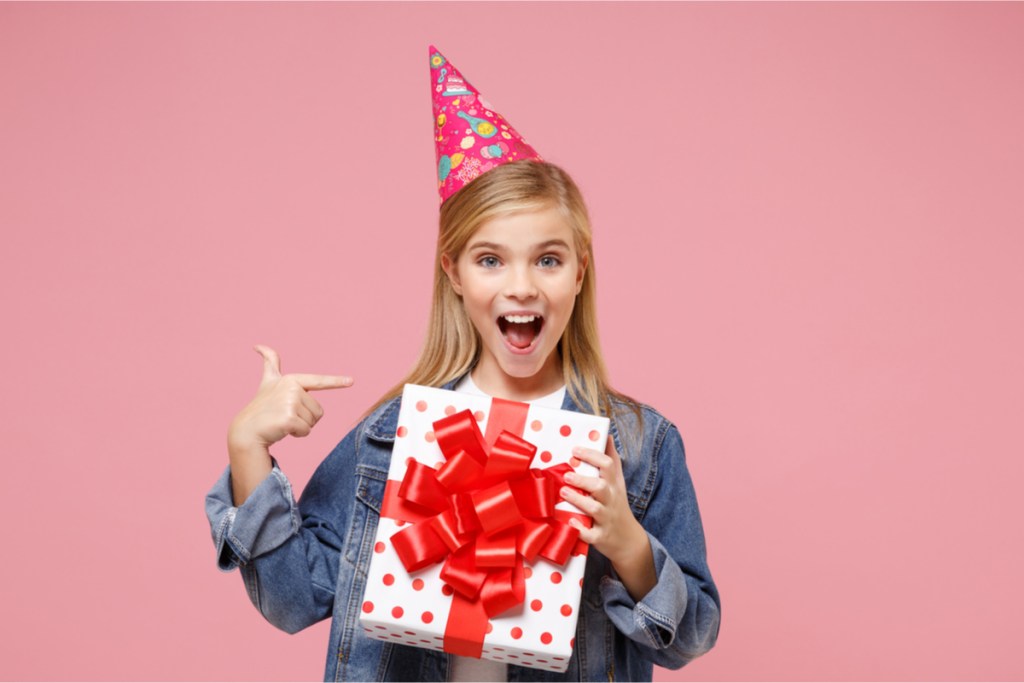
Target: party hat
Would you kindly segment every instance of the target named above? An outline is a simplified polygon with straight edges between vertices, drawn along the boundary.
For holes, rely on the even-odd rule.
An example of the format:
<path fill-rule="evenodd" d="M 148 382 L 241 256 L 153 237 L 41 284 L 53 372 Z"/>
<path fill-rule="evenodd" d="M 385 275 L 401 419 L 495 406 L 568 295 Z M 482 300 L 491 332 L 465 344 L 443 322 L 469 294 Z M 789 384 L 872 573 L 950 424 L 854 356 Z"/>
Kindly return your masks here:
<path fill-rule="evenodd" d="M 501 164 L 522 160 L 544 161 L 540 155 L 482 98 L 480 94 L 432 44 L 429 49 L 439 192 L 442 203 L 473 179 Z"/>

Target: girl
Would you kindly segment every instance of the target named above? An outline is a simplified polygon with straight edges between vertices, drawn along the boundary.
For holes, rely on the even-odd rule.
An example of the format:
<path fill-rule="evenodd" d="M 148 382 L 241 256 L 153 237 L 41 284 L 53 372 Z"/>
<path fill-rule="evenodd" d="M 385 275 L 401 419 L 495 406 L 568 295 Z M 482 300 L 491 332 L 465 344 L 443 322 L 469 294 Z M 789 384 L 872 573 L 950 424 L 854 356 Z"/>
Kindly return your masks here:
<path fill-rule="evenodd" d="M 332 616 L 325 680 L 652 680 L 653 664 L 677 669 L 714 646 L 720 623 L 720 599 L 708 568 L 701 520 L 678 429 L 655 410 L 614 390 L 609 384 L 597 337 L 594 265 L 589 218 L 578 188 L 562 169 L 544 161 L 432 46 L 431 60 L 441 205 L 432 308 L 426 342 L 415 368 L 370 409 L 318 467 L 296 504 L 289 482 L 267 449 L 287 435 L 306 436 L 324 413 L 309 391 L 351 386 L 350 377 L 280 373 L 279 357 L 271 348 L 256 346 L 265 363 L 258 395 L 233 420 L 228 431 L 229 465 L 205 501 L 221 570 L 239 567 L 250 599 L 269 622 L 290 633 Z M 358 620 L 404 383 L 421 384 L 609 416 L 612 425 L 605 451 L 577 447 L 573 454 L 598 468 L 599 477 L 576 476 L 569 482 L 589 496 L 564 488 L 561 496 L 594 518 L 592 529 L 580 528 L 580 537 L 590 545 L 572 661 L 564 675 L 367 639 Z"/>

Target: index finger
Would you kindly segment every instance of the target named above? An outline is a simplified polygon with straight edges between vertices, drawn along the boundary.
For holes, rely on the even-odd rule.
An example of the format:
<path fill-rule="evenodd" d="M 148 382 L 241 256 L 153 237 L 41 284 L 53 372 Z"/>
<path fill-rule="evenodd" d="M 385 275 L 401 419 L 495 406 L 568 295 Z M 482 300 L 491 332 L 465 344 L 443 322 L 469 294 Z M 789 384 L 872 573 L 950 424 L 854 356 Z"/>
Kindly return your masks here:
<path fill-rule="evenodd" d="M 612 465 L 614 461 L 611 457 L 597 450 L 581 446 L 573 448 L 573 456 L 592 465 L 600 470 Z"/>
<path fill-rule="evenodd" d="M 339 376 L 312 374 L 293 374 L 292 376 L 306 391 L 315 390 L 323 390 L 350 387 L 354 382 L 353 378 L 346 376 Z"/>

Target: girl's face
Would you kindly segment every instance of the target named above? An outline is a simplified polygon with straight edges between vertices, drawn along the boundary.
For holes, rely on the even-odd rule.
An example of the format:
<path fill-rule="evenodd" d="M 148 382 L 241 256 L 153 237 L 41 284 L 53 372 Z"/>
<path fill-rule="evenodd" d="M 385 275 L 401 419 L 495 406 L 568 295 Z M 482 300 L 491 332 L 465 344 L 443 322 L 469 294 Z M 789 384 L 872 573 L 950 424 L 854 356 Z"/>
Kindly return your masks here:
<path fill-rule="evenodd" d="M 455 262 L 443 254 L 442 265 L 481 338 L 482 348 L 473 379 L 488 393 L 509 395 L 552 391 L 562 384 L 561 367 L 555 350 L 571 315 L 587 264 L 585 255 L 581 257 L 575 249 L 572 229 L 555 206 L 545 209 L 498 217 L 484 223 L 471 238 Z"/>

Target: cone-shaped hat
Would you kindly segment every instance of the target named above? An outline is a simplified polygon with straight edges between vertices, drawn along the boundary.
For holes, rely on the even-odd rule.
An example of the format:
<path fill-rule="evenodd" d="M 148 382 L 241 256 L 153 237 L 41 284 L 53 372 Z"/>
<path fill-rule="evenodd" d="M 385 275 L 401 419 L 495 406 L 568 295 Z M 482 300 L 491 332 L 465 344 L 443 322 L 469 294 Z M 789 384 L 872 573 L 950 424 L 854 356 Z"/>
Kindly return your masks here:
<path fill-rule="evenodd" d="M 482 98 L 480 94 L 432 44 L 429 48 L 439 194 L 442 203 L 474 178 L 501 164 L 522 160 L 543 161 L 542 157 Z"/>

